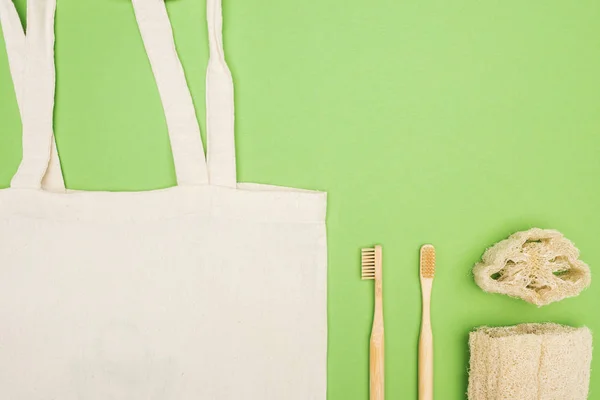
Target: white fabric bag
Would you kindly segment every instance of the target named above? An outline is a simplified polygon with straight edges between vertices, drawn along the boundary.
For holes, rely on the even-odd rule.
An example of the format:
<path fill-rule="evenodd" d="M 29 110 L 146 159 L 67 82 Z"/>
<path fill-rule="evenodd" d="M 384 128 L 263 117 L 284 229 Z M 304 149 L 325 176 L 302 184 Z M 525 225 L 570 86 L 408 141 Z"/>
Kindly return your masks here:
<path fill-rule="evenodd" d="M 111 400 L 264 399 L 289 400 L 326 399 L 326 194 L 253 184 L 236 184 L 233 125 L 233 83 L 223 55 L 220 0 L 207 0 L 210 49 L 207 83 L 208 157 L 205 163 L 199 128 L 182 67 L 177 55 L 164 0 L 133 0 L 134 9 L 164 107 L 179 186 L 150 192 L 65 192 L 53 140 L 54 64 L 53 57 L 55 0 L 28 0 L 28 30 L 25 37 L 11 0 L 0 0 L 0 15 L 23 124 L 23 160 L 9 188 L 0 191 L 0 400 Z"/>

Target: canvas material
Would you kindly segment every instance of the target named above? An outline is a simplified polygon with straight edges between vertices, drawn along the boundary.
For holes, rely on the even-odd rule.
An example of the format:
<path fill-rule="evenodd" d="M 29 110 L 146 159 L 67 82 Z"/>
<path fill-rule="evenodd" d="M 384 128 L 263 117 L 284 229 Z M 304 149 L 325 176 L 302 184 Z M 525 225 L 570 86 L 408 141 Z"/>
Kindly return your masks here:
<path fill-rule="evenodd" d="M 7 49 L 9 64 L 17 100 L 22 120 L 25 107 L 25 103 L 26 77 L 25 79 L 27 51 L 25 34 L 16 10 L 9 1 L 2 0 L 0 3 L 0 19 Z M 54 191 L 64 191 L 65 187 L 63 178 L 54 135 L 52 133 L 50 159 L 48 164 L 48 168 L 43 178 L 41 185 L 44 189 Z M 44 67 L 49 74 L 46 75 L 42 78 L 51 82 L 52 86 L 51 101 L 45 105 L 52 110 L 54 102 L 53 100 L 54 92 L 54 64 L 46 62 Z M 34 80 L 30 80 L 35 86 L 36 82 L 34 77 Z"/>
<path fill-rule="evenodd" d="M 55 0 L 29 0 L 25 70 L 36 71 L 36 84 L 25 80 L 27 88 L 19 102 L 23 120 L 23 160 L 10 189 L 0 190 L 0 398 L 25 400 L 188 399 L 326 399 L 326 197 L 324 193 L 236 182 L 233 131 L 233 84 L 222 52 L 220 0 L 207 0 L 211 53 L 207 76 L 208 149 L 207 165 L 183 70 L 177 57 L 164 0 L 133 0 L 133 6 L 165 110 L 178 180 L 177 187 L 149 192 L 52 192 L 41 186 L 52 158 L 52 122 L 47 113 L 53 106 L 54 71 L 52 49 Z M 24 49 L 7 31 L 7 25 L 18 26 L 11 0 L 0 0 L 3 31 L 9 53 L 16 91 L 23 84 L 12 67 L 14 56 Z"/>

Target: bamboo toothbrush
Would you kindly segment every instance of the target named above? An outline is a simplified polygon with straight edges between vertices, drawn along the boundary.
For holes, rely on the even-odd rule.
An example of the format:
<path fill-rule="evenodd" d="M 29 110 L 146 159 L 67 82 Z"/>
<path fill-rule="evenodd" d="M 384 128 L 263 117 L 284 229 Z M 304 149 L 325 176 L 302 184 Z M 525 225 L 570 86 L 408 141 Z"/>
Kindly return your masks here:
<path fill-rule="evenodd" d="M 421 247 L 420 258 L 420 277 L 422 296 L 422 319 L 419 346 L 419 400 L 433 400 L 433 338 L 431 326 L 430 310 L 431 294 L 433 281 L 435 270 L 435 250 L 434 246 L 429 244 Z"/>
<path fill-rule="evenodd" d="M 373 248 L 368 248 L 362 249 L 362 280 L 375 280 L 375 299 L 374 316 L 370 342 L 370 400 L 384 400 L 384 326 L 383 309 L 382 286 L 382 249 L 380 245 Z"/>

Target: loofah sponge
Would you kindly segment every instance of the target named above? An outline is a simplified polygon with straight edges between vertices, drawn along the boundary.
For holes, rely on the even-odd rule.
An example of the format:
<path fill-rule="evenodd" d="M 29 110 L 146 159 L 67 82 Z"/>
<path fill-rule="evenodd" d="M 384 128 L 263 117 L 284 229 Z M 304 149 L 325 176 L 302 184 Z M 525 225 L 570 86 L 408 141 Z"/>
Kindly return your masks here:
<path fill-rule="evenodd" d="M 541 306 L 570 297 L 576 296 L 591 283 L 591 273 L 589 267 L 579 259 L 579 250 L 558 231 L 534 228 L 530 230 L 513 234 L 509 238 L 498 243 L 485 252 L 480 263 L 475 266 L 473 271 L 476 282 L 485 292 L 500 293 L 519 298 L 536 305 Z"/>
<path fill-rule="evenodd" d="M 512 327 L 493 328 L 481 327 L 470 334 L 470 365 L 468 395 L 469 400 L 505 399 L 510 400 L 585 400 L 588 396 L 592 350 L 592 336 L 589 328 L 575 328 L 553 324 L 523 324 Z"/>

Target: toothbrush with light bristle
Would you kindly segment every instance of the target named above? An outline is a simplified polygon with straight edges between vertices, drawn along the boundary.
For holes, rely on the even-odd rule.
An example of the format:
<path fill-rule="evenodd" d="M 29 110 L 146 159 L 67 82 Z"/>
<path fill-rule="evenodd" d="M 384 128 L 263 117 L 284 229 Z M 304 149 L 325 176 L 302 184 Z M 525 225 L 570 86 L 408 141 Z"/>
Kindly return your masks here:
<path fill-rule="evenodd" d="M 421 330 L 419 344 L 419 364 L 418 368 L 419 382 L 419 400 L 433 400 L 433 338 L 431 324 L 430 311 L 431 295 L 433 280 L 435 272 L 435 249 L 433 245 L 428 244 L 421 247 L 420 256 L 420 277 L 422 296 L 422 317 Z"/>
<path fill-rule="evenodd" d="M 374 315 L 370 343 L 370 400 L 384 400 L 384 326 L 383 309 L 382 286 L 382 246 L 376 246 L 373 248 L 368 248 L 362 249 L 362 280 L 375 280 L 375 288 L 374 292 L 375 298 Z"/>

